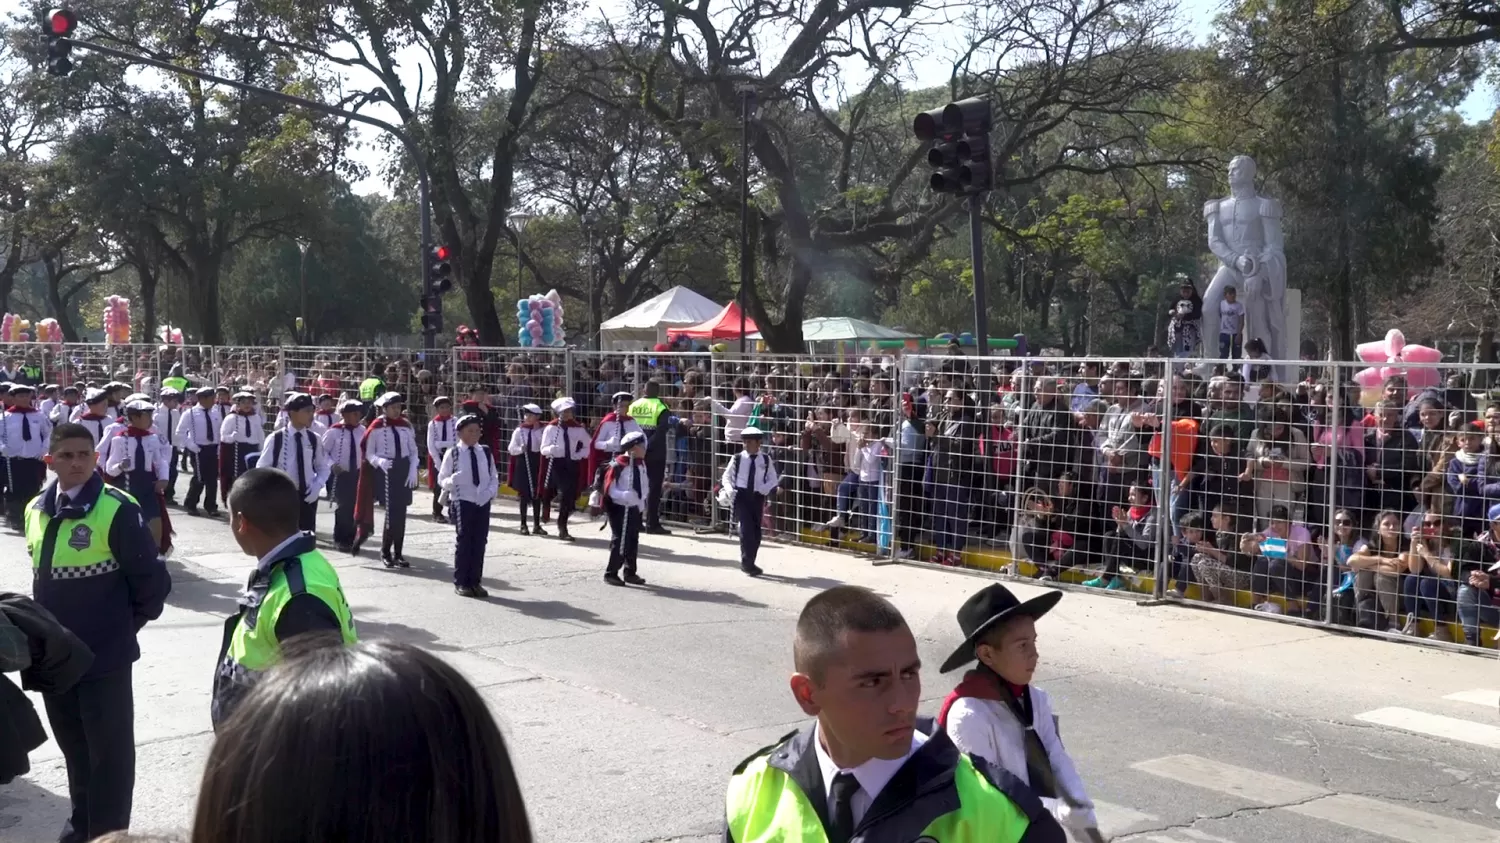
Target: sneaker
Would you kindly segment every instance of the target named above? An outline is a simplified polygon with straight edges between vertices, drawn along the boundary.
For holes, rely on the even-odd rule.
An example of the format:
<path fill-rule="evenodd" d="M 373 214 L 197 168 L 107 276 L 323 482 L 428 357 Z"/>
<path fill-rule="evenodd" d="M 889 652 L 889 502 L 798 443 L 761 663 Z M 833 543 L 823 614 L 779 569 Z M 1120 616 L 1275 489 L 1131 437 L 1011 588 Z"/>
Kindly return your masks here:
<path fill-rule="evenodd" d="M 1168 596 L 1180 599 L 1186 596 L 1184 588 L 1179 584 L 1174 584 L 1167 592 Z"/>
<path fill-rule="evenodd" d="M 841 515 L 837 515 L 823 525 L 824 530 L 842 529 L 845 525 L 845 518 Z"/>
<path fill-rule="evenodd" d="M 1404 624 L 1400 630 L 1400 634 L 1410 636 L 1415 636 L 1418 632 L 1418 625 L 1415 613 L 1407 613 Z"/>
<path fill-rule="evenodd" d="M 1081 584 L 1085 587 L 1092 588 L 1100 588 L 1106 586 L 1106 577 L 1101 576 L 1086 580 Z"/>
<path fill-rule="evenodd" d="M 1265 601 L 1257 604 L 1253 607 L 1255 611 L 1271 614 L 1282 614 L 1282 609 L 1279 604 L 1269 601 Z"/>
<path fill-rule="evenodd" d="M 1111 580 L 1109 584 L 1104 589 L 1110 591 L 1129 590 L 1123 578 L 1117 577 Z"/>
<path fill-rule="evenodd" d="M 623 577 L 624 582 L 633 585 L 645 585 L 647 581 L 641 577 L 634 573 L 625 573 Z"/>
<path fill-rule="evenodd" d="M 907 560 L 915 558 L 915 552 L 910 548 L 906 548 L 905 547 L 897 550 L 893 558 Z"/>
<path fill-rule="evenodd" d="M 1454 639 L 1451 629 L 1447 624 L 1438 623 L 1432 635 L 1429 636 L 1429 640 L 1446 643 L 1453 643 Z"/>
<path fill-rule="evenodd" d="M 1036 579 L 1040 583 L 1050 583 L 1054 582 L 1054 577 L 1048 574 L 1043 574 Z"/>

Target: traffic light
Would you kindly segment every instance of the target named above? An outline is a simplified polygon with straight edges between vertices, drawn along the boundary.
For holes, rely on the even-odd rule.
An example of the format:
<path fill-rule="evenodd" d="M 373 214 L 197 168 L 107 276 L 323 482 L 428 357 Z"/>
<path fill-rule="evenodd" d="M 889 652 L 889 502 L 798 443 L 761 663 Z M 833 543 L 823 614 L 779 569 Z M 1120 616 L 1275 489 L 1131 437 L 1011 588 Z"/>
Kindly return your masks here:
<path fill-rule="evenodd" d="M 431 248 L 431 272 L 433 292 L 437 294 L 442 294 L 452 290 L 452 271 L 451 262 L 452 252 L 451 248 L 445 245 L 439 245 Z"/>
<path fill-rule="evenodd" d="M 46 68 L 49 75 L 64 76 L 69 74 L 72 68 L 70 39 L 77 26 L 77 19 L 73 12 L 65 8 L 57 8 L 49 11 L 43 23 L 43 33 L 47 40 L 47 53 Z"/>
<path fill-rule="evenodd" d="M 434 294 L 422 297 L 422 309 L 421 322 L 424 333 L 429 332 L 435 335 L 442 332 L 442 301 L 441 296 Z"/>
<path fill-rule="evenodd" d="M 993 183 L 991 171 L 989 136 L 992 120 L 989 101 L 979 98 L 968 98 L 917 115 L 913 123 L 914 134 L 920 140 L 933 143 L 928 155 L 928 163 L 933 169 L 929 185 L 934 192 L 952 194 L 975 194 L 990 190 Z"/>

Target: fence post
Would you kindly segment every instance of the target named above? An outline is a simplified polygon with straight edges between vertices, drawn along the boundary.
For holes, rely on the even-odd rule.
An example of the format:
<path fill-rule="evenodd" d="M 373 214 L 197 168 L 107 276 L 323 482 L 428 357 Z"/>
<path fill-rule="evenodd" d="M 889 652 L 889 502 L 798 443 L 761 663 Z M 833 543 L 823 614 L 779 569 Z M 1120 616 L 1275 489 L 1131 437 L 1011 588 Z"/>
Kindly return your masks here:
<path fill-rule="evenodd" d="M 892 449 L 893 458 L 890 462 L 889 482 L 882 490 L 888 489 L 889 497 L 888 509 L 889 515 L 889 541 L 885 556 L 885 562 L 895 562 L 900 544 L 901 502 L 900 486 L 903 430 L 905 421 L 902 397 L 905 390 L 902 360 L 894 360 L 891 368 L 892 384 L 889 398 L 892 406 L 893 423 L 889 431 L 893 445 Z M 881 556 L 877 551 L 876 558 L 877 564 L 881 563 Z"/>
<path fill-rule="evenodd" d="M 1331 361 L 1332 377 L 1330 385 L 1331 399 L 1328 416 L 1331 435 L 1329 449 L 1325 456 L 1325 506 L 1326 530 L 1324 534 L 1327 545 L 1325 593 L 1322 622 L 1330 626 L 1334 620 L 1334 591 L 1339 580 L 1337 560 L 1335 554 L 1336 535 L 1334 531 L 1336 502 L 1335 494 L 1340 452 L 1339 444 L 1345 429 L 1341 403 L 1343 388 L 1338 363 Z"/>
<path fill-rule="evenodd" d="M 1172 422 L 1174 382 L 1177 375 L 1174 357 L 1165 360 L 1161 399 L 1158 408 L 1158 419 L 1161 444 L 1155 494 L 1158 517 L 1158 533 L 1155 545 L 1155 574 L 1152 593 L 1156 599 L 1164 599 L 1172 574 L 1172 560 L 1169 551 L 1175 540 L 1174 501 L 1175 468 L 1172 463 L 1173 428 Z"/>
<path fill-rule="evenodd" d="M 718 495 L 714 493 L 715 480 L 719 477 L 718 466 L 720 453 L 719 434 L 720 415 L 718 411 L 719 393 L 719 358 L 710 350 L 709 355 L 709 366 L 710 428 L 708 453 L 710 461 L 709 470 L 709 529 L 712 533 L 721 531 Z M 800 540 L 800 523 L 797 527 Z"/>

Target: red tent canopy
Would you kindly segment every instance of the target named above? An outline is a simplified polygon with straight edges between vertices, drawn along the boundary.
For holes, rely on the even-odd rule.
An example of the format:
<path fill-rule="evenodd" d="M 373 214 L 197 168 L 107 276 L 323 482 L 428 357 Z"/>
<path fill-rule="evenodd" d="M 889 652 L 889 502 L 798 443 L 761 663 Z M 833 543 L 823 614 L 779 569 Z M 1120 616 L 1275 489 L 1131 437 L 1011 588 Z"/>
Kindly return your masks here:
<path fill-rule="evenodd" d="M 738 338 L 741 332 L 740 309 L 736 301 L 731 301 L 715 316 L 699 324 L 678 328 L 668 328 L 668 338 L 686 337 L 694 339 L 715 339 Z M 744 322 L 744 332 L 748 335 L 759 331 L 754 321 L 747 316 Z"/>

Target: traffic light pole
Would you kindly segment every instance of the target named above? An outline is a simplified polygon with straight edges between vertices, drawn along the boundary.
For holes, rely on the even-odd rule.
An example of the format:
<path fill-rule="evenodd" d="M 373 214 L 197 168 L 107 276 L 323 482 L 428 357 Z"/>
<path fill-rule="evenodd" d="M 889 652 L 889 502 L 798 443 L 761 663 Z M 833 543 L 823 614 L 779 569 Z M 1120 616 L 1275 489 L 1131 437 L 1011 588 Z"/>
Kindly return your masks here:
<path fill-rule="evenodd" d="M 974 332 L 977 355 L 982 359 L 989 354 L 987 307 L 982 211 L 985 193 L 977 192 L 970 195 L 967 200 L 969 215 L 974 292 Z M 988 424 L 988 410 L 993 391 L 991 366 L 986 362 L 977 364 L 979 395 L 979 408 L 981 424 Z"/>
<path fill-rule="evenodd" d="M 281 102 L 358 122 L 383 130 L 397 139 L 404 145 L 417 170 L 420 212 L 420 231 L 419 262 L 422 268 L 422 296 L 424 303 L 433 291 L 431 269 L 427 256 L 431 243 L 430 179 L 425 162 L 418 147 L 411 137 L 398 127 L 380 119 L 316 101 L 259 86 L 85 41 L 59 37 L 59 42 L 133 63 L 148 66 L 253 93 Z M 426 350 L 435 350 L 438 329 L 423 329 L 423 345 Z"/>

